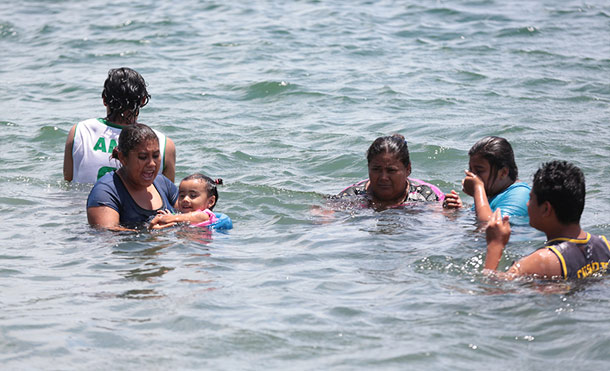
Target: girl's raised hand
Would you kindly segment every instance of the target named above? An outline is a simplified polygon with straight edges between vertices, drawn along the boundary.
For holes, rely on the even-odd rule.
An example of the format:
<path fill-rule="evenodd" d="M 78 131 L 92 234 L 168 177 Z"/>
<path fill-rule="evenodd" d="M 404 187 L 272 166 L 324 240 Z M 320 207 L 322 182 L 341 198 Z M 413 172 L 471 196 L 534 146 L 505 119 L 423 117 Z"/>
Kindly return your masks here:
<path fill-rule="evenodd" d="M 478 187 L 483 187 L 484 190 L 484 184 L 480 177 L 468 170 L 465 170 L 466 177 L 462 181 L 463 191 L 470 196 L 474 196 L 475 190 Z"/>

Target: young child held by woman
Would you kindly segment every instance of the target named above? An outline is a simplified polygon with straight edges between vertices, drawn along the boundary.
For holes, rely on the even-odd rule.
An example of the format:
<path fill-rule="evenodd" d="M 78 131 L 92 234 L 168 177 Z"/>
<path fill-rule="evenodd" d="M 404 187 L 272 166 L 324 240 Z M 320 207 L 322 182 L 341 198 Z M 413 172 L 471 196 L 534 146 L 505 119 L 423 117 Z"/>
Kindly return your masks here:
<path fill-rule="evenodd" d="M 186 176 L 179 185 L 178 198 L 175 209 L 181 213 L 175 214 L 168 210 L 161 211 L 151 220 L 149 228 L 154 229 L 160 229 L 169 227 L 183 223 L 198 227 L 211 227 L 217 229 L 232 229 L 232 223 L 229 217 L 225 214 L 212 212 L 219 198 L 217 189 L 217 185 L 222 185 L 222 179 L 218 179 L 214 180 L 209 177 L 199 173 Z"/>

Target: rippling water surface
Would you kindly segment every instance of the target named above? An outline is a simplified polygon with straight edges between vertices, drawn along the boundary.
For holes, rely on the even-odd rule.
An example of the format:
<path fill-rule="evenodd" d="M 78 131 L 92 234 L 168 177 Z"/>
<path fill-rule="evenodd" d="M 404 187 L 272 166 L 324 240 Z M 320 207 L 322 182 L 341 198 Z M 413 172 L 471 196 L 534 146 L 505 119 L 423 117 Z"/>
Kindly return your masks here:
<path fill-rule="evenodd" d="M 581 225 L 590 232 L 610 235 L 610 144 L 610 5 L 605 1 L 272 1 L 16 1 L 10 0 L 0 7 L 0 153 L 0 238 L 0 361 L 6 369 L 136 368 L 169 369 L 530 369 L 607 367 L 610 332 L 607 316 L 610 286 L 607 278 L 564 284 L 491 282 L 480 274 L 486 245 L 470 211 L 444 213 L 439 208 L 422 206 L 378 213 L 368 210 L 340 210 L 330 217 L 320 217 L 310 210 L 325 203 L 323 198 L 366 176 L 365 150 L 377 136 L 400 132 L 409 140 L 415 178 L 430 180 L 444 190 L 459 189 L 470 146 L 483 135 L 504 135 L 514 146 L 521 179 L 528 181 L 543 160 L 568 159 L 582 168 L 587 178 L 587 202 Z M 100 95 L 108 69 L 129 65 L 144 75 L 152 98 L 139 119 L 171 136 L 178 148 L 177 180 L 197 170 L 225 179 L 217 209 L 232 216 L 235 228 L 226 234 L 183 229 L 137 235 L 94 231 L 86 225 L 85 200 L 91 186 L 66 184 L 62 177 L 63 148 L 68 129 L 79 120 L 106 115 Z M 517 225 L 502 263 L 502 267 L 541 246 L 545 236 L 527 226 Z"/>

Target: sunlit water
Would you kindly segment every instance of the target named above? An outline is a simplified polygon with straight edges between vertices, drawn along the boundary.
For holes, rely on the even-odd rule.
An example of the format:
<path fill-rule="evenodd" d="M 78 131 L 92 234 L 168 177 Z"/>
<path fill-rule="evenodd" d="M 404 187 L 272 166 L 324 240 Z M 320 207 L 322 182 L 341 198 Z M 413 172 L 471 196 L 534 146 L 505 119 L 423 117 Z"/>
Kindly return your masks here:
<path fill-rule="evenodd" d="M 582 168 L 587 178 L 587 202 L 581 225 L 590 232 L 610 235 L 609 105 L 610 101 L 610 5 L 605 1 L 303 1 L 216 2 L 212 1 L 8 1 L 0 7 L 0 155 L 0 239 L 0 360 L 3 369 L 464 369 L 496 369 L 605 368 L 610 357 L 609 280 L 601 277 L 583 283 L 495 282 L 480 275 L 486 244 L 471 211 L 445 212 L 438 206 L 417 206 L 381 212 L 349 209 L 324 217 L 310 211 L 326 202 L 323 198 L 366 176 L 365 148 L 378 136 L 401 132 L 410 144 L 414 177 L 430 181 L 444 190 L 459 189 L 470 146 L 483 135 L 504 135 L 514 146 L 521 179 L 528 181 L 541 162 L 566 158 Z M 121 66 L 136 68 L 146 78 L 152 98 L 139 119 L 171 136 L 178 148 L 177 179 L 198 171 L 224 179 L 217 210 L 232 216 L 235 228 L 226 234 L 187 228 L 143 234 L 100 232 L 87 227 L 85 201 L 91 185 L 68 185 L 62 178 L 63 145 L 69 128 L 82 119 L 105 116 L 100 94 L 108 69 Z M 501 267 L 543 245 L 544 235 L 525 225 L 516 225 Z"/>

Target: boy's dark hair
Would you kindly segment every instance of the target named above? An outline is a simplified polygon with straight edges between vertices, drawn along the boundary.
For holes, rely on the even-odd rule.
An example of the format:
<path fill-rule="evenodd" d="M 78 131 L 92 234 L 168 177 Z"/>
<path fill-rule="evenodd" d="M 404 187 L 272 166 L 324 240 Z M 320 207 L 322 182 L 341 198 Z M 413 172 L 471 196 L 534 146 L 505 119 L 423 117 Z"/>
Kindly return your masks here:
<path fill-rule="evenodd" d="M 508 175 L 511 180 L 516 181 L 518 177 L 518 169 L 515 162 L 513 149 L 509 142 L 504 138 L 493 136 L 489 136 L 484 138 L 483 138 L 474 144 L 469 151 L 468 154 L 471 158 L 474 155 L 480 155 L 489 162 L 491 169 L 491 177 L 495 180 L 498 171 L 506 166 L 509 171 Z"/>
<path fill-rule="evenodd" d="M 118 145 L 113 150 L 111 157 L 117 159 L 119 150 L 124 156 L 128 157 L 129 152 L 141 144 L 151 140 L 158 141 L 158 138 L 156 134 L 151 128 L 144 124 L 135 123 L 135 124 L 126 126 L 122 129 L 118 141 Z"/>
<path fill-rule="evenodd" d="M 144 78 L 135 70 L 125 67 L 109 70 L 102 94 L 105 103 L 109 110 L 107 118 L 111 121 L 117 121 L 120 116 L 124 117 L 128 121 L 135 120 L 139 113 L 139 109 L 147 104 L 150 98 L 146 88 L 146 84 Z"/>
<path fill-rule="evenodd" d="M 388 153 L 397 156 L 406 168 L 410 165 L 410 157 L 407 143 L 403 135 L 398 134 L 394 134 L 391 136 L 378 137 L 371 145 L 367 151 L 367 162 L 370 163 L 374 157 L 382 153 Z"/>
<path fill-rule="evenodd" d="M 539 205 L 546 201 L 549 201 L 556 213 L 558 220 L 563 224 L 579 223 L 585 204 L 585 180 L 584 175 L 580 169 L 574 165 L 565 161 L 553 161 L 544 164 L 538 169 L 533 178 L 533 191 L 536 196 Z"/>
<path fill-rule="evenodd" d="M 196 180 L 203 181 L 206 183 L 205 189 L 208 197 L 215 196 L 215 200 L 214 204 L 208 209 L 213 210 L 217 203 L 219 198 L 217 187 L 217 185 L 222 185 L 224 181 L 220 178 L 214 179 L 200 173 L 196 173 L 185 177 L 182 181 Z"/>

